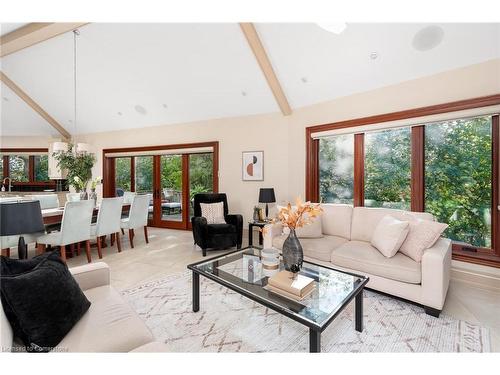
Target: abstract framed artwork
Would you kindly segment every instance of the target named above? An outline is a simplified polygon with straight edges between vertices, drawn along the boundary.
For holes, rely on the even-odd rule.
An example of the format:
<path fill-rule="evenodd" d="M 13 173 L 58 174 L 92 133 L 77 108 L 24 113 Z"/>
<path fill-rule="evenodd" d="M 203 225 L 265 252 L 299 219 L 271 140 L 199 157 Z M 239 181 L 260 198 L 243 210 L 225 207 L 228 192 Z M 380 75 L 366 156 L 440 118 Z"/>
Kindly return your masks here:
<path fill-rule="evenodd" d="M 242 177 L 243 181 L 264 181 L 264 151 L 246 151 L 242 153 Z"/>

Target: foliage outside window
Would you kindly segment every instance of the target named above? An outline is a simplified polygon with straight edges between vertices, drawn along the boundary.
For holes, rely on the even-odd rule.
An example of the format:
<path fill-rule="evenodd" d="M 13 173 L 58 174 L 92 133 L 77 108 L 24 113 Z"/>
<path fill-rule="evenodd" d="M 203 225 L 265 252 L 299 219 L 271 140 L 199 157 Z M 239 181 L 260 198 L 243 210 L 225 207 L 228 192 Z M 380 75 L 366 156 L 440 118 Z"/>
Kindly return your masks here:
<path fill-rule="evenodd" d="M 208 192 L 213 192 L 213 156 L 212 152 L 207 154 L 191 154 L 189 157 L 189 169 L 190 191 L 190 199 L 192 200 L 196 194 Z"/>
<path fill-rule="evenodd" d="M 0 178 L 4 179 L 3 178 L 3 173 L 4 175 L 3 171 L 4 173 L 3 168 L 3 155 L 0 154 Z"/>
<path fill-rule="evenodd" d="M 339 136 L 327 137 L 319 139 L 319 172 L 320 178 L 319 182 L 320 190 L 320 197 L 322 202 L 352 204 L 353 200 L 354 168 L 354 135 L 341 135 Z"/>
<path fill-rule="evenodd" d="M 458 120 L 434 124 L 430 124 L 425 127 L 425 137 L 426 211 L 432 213 L 439 221 L 450 224 L 445 235 L 453 240 L 465 242 L 476 246 L 491 247 L 491 228 L 492 136 L 491 116 Z"/>
<path fill-rule="evenodd" d="M 153 156 L 139 156 L 135 158 L 135 191 L 138 193 L 152 193 L 153 189 Z"/>
<path fill-rule="evenodd" d="M 29 156 L 19 155 L 10 155 L 9 158 L 9 176 L 13 182 L 29 182 Z"/>
<path fill-rule="evenodd" d="M 53 154 L 58 163 L 58 168 L 67 171 L 67 178 L 68 184 L 74 187 L 77 192 L 84 188 L 85 190 L 92 177 L 92 168 L 96 161 L 95 155 L 91 153 L 73 153 L 73 144 L 69 144 L 67 151 L 57 152 Z M 79 179 L 82 182 L 78 182 Z"/>
<path fill-rule="evenodd" d="M 394 129 L 376 132 L 365 133 L 365 206 L 370 207 L 383 207 L 409 210 L 411 197 L 410 183 L 411 177 L 411 132 L 409 127 Z"/>
<path fill-rule="evenodd" d="M 47 181 L 49 180 L 48 171 L 48 155 L 37 155 L 35 156 L 34 157 L 34 175 L 35 181 L 40 182 Z"/>
<path fill-rule="evenodd" d="M 131 191 L 131 157 L 127 157 L 123 158 L 115 158 L 115 185 L 116 189 L 121 189 L 124 191 Z"/>

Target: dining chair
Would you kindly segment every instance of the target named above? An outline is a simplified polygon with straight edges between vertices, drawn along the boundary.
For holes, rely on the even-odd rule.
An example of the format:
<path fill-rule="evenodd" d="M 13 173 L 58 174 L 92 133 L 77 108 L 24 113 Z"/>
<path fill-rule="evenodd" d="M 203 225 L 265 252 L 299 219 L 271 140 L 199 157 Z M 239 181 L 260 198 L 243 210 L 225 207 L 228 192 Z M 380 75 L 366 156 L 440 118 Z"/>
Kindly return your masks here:
<path fill-rule="evenodd" d="M 121 218 L 123 202 L 123 197 L 117 197 L 115 198 L 103 198 L 100 204 L 96 224 L 91 225 L 91 237 L 96 237 L 98 253 L 99 258 L 102 259 L 102 240 L 107 235 L 111 235 L 111 246 L 116 241 L 118 252 L 121 252 L 121 246 L 119 234 L 121 227 Z"/>
<path fill-rule="evenodd" d="M 50 233 L 40 237 L 37 239 L 38 247 L 38 253 L 44 252 L 47 245 L 55 246 L 59 246 L 61 257 L 66 262 L 66 246 L 72 244 L 79 243 L 85 241 L 87 258 L 88 262 L 91 262 L 90 245 L 90 230 L 94 204 L 94 200 L 83 200 L 75 202 L 66 202 L 64 209 L 61 225 L 61 231 Z"/>
<path fill-rule="evenodd" d="M 133 200 L 130 209 L 128 218 L 121 219 L 121 229 L 128 229 L 129 235 L 129 240 L 132 248 L 134 248 L 133 240 L 134 236 L 134 229 L 144 227 L 144 234 L 146 243 L 149 243 L 147 228 L 148 214 L 151 196 L 150 194 L 145 194 L 143 195 L 136 195 Z"/>
<path fill-rule="evenodd" d="M 67 193 L 66 196 L 66 201 L 69 202 L 80 201 L 80 193 Z"/>
<path fill-rule="evenodd" d="M 123 204 L 132 204 L 134 197 L 138 194 L 135 192 L 130 192 L 127 191 L 123 192 Z"/>
<path fill-rule="evenodd" d="M 42 210 L 61 207 L 60 206 L 59 200 L 57 194 L 47 194 L 43 195 L 39 194 L 41 195 L 31 195 L 31 200 L 38 200 L 40 203 L 40 207 Z"/>

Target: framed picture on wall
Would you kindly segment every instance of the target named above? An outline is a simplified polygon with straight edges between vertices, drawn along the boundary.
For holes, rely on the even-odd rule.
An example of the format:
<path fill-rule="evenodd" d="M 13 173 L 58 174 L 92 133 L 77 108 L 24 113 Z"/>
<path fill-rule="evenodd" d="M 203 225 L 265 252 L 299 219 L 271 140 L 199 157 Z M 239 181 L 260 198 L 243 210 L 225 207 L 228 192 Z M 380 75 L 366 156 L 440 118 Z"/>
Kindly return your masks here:
<path fill-rule="evenodd" d="M 242 153 L 242 177 L 243 181 L 264 181 L 264 151 L 247 151 Z"/>

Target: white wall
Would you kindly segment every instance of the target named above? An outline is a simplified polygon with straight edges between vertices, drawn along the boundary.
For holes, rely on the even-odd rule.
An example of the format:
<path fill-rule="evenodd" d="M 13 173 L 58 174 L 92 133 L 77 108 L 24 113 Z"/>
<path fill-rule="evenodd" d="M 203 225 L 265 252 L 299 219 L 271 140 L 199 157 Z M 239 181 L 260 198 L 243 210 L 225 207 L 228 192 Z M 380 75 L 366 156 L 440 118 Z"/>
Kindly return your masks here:
<path fill-rule="evenodd" d="M 102 148 L 141 146 L 209 141 L 219 141 L 220 151 L 220 168 L 219 190 L 228 194 L 231 212 L 242 212 L 247 220 L 251 215 L 253 206 L 257 203 L 259 187 L 275 187 L 278 202 L 294 199 L 298 195 L 305 196 L 305 128 L 308 126 L 374 115 L 500 93 L 500 59 L 490 61 L 414 80 L 294 110 L 292 115 L 285 117 L 278 113 L 151 127 L 134 130 L 97 133 L 79 136 L 78 141 L 90 142 L 98 159 L 93 171 L 94 176 L 102 175 Z M 241 151 L 264 150 L 265 181 L 261 182 L 243 182 L 241 174 Z M 31 137 L 2 137 L 2 147 L 45 147 L 48 138 Z"/>

